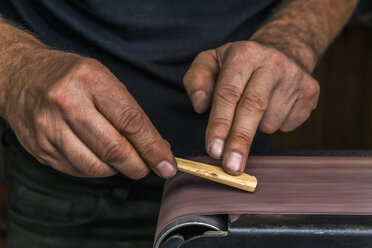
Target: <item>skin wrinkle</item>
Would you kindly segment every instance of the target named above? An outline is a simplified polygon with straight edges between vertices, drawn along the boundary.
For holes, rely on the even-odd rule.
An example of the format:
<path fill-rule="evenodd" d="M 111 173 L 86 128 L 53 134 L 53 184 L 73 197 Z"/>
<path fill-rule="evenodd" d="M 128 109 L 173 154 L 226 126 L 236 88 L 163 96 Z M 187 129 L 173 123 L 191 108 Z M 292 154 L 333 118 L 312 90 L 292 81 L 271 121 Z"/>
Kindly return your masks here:
<path fill-rule="evenodd" d="M 207 142 L 218 136 L 228 136 L 232 122 L 234 132 L 238 133 L 239 129 L 245 127 L 256 130 L 262 118 L 262 112 L 253 107 L 263 101 L 266 107 L 269 102 L 272 92 L 280 88 L 278 77 L 283 81 L 291 80 L 298 89 L 296 98 L 298 99 L 293 107 L 294 112 L 281 114 L 288 117 L 283 125 L 290 126 L 305 120 L 311 111 L 308 102 L 316 103 L 319 92 L 317 82 L 308 75 L 313 69 L 319 57 L 349 18 L 357 0 L 342 1 L 334 0 L 289 0 L 282 3 L 281 8 L 247 41 L 229 43 L 209 52 L 215 58 L 209 58 L 209 63 L 215 64 L 219 71 L 213 72 L 211 80 L 205 80 L 210 84 L 207 89 L 192 88 L 193 92 L 200 90 L 216 92 L 216 95 L 221 94 L 220 90 L 229 79 L 245 81 L 237 82 L 245 92 L 240 93 L 246 95 L 255 94 L 255 91 L 261 91 L 248 108 L 250 116 L 245 117 L 243 111 L 239 111 L 239 102 L 228 100 L 213 101 L 208 127 L 216 125 L 216 130 L 206 130 L 211 136 L 207 138 Z M 54 92 L 53 86 L 59 86 L 63 90 L 72 88 L 71 83 L 91 97 L 92 103 L 103 115 L 88 116 L 93 121 L 101 121 L 101 125 L 110 130 L 113 137 L 121 126 L 115 126 L 121 113 L 114 107 L 123 106 L 123 101 L 136 108 L 140 108 L 128 92 L 121 85 L 108 70 L 100 63 L 94 64 L 73 54 L 49 49 L 28 33 L 20 30 L 5 22 L 0 22 L 0 47 L 3 52 L 0 58 L 0 67 L 6 76 L 0 78 L 0 115 L 11 122 L 12 128 L 17 127 L 18 136 L 29 136 L 27 124 L 32 123 L 24 114 L 31 109 L 25 105 L 25 99 L 17 99 L 17 91 L 35 90 L 34 94 L 43 98 L 48 98 L 48 93 Z M 277 73 L 277 79 L 268 72 L 252 80 L 240 79 L 230 73 L 244 72 L 248 69 L 256 71 L 258 66 Z M 105 75 L 109 77 L 98 80 L 108 86 L 106 91 L 100 84 L 95 85 L 73 73 L 91 73 L 97 70 L 101 73 L 93 73 L 94 76 Z M 130 146 L 138 164 L 147 168 L 135 149 L 141 150 L 139 143 L 140 139 L 129 139 L 126 144 Z M 42 108 L 50 112 L 49 117 L 58 125 L 55 115 L 65 124 L 60 115 L 53 108 L 41 103 L 35 103 L 32 109 Z M 91 141 L 91 131 L 88 135 L 85 130 L 75 126 L 76 133 L 90 145 L 102 140 L 102 137 L 93 136 L 96 140 Z M 159 140 L 159 145 L 164 143 L 146 116 L 147 133 L 142 138 L 148 137 Z M 298 81 L 289 75 L 289 68 L 307 68 L 300 71 L 310 77 Z M 249 147 L 252 139 L 251 134 L 246 143 L 234 143 L 234 138 L 226 142 L 226 153 L 230 147 L 244 146 Z M 241 70 L 232 69 L 230 62 L 251 60 L 253 65 L 242 64 Z M 217 130 L 223 126 L 213 122 L 222 116 L 228 117 L 225 130 Z M 165 149 L 166 145 L 164 144 L 162 157 L 175 165 L 170 151 Z M 281 113 L 282 109 L 278 108 L 279 104 L 273 104 L 272 112 Z M 147 161 L 151 160 L 150 167 L 154 167 L 159 159 L 143 158 Z M 119 97 L 112 97 L 110 102 L 100 99 L 115 95 L 120 92 Z M 66 75 L 72 74 L 77 77 L 76 81 L 71 82 Z M 14 102 L 4 107 L 6 96 Z M 79 93 L 72 90 L 73 100 L 80 97 Z M 226 106 L 226 102 L 237 102 L 232 106 Z M 249 153 L 248 149 L 243 156 L 244 161 Z M 19 129 L 21 125 L 26 125 L 26 130 Z M 202 77 L 191 77 L 196 80 L 205 79 Z M 85 102 L 81 102 L 84 108 L 88 108 Z M 193 72 L 204 73 L 200 69 Z M 289 99 L 281 98 L 282 103 Z M 59 102 L 51 101 L 53 106 Z M 186 84 L 187 90 L 190 96 L 190 90 Z M 206 98 L 212 100 L 212 94 Z M 94 145 L 89 149 L 99 148 Z M 216 85 L 213 76 L 218 80 Z M 117 167 L 123 168 L 122 164 Z M 302 93 L 305 99 L 301 98 Z M 94 129 L 98 134 L 99 130 Z M 261 99 L 264 95 L 266 99 Z"/>
<path fill-rule="evenodd" d="M 226 164 L 226 159 L 232 151 L 236 151 L 236 147 L 240 147 L 244 166 L 255 132 L 242 135 L 243 139 L 235 135 L 247 129 L 265 131 L 271 133 L 277 130 L 291 130 L 297 127 L 307 119 L 317 103 L 320 91 L 318 83 L 310 76 L 319 57 L 349 19 L 356 4 L 356 0 L 345 1 L 333 0 L 289 0 L 283 2 L 277 12 L 248 40 L 229 43 L 215 49 L 217 65 L 220 70 L 216 82 L 208 78 L 208 73 L 203 74 L 206 79 L 202 83 L 197 75 L 188 75 L 184 77 L 196 80 L 185 82 L 185 87 L 187 92 L 203 91 L 209 93 L 207 89 L 214 88 L 213 95 L 207 95 L 205 99 L 213 99 L 206 134 L 206 145 L 218 137 L 228 137 L 224 142 L 222 158 L 224 168 L 228 173 L 237 168 L 236 164 Z M 203 66 L 203 61 L 199 60 L 193 69 L 188 71 L 187 74 L 192 74 L 196 72 L 196 66 Z M 204 64 L 214 63 L 213 59 L 204 58 Z M 247 71 L 253 71 L 249 77 L 245 77 Z"/>
<path fill-rule="evenodd" d="M 137 179 L 144 176 L 152 167 L 153 171 L 159 161 L 165 161 L 169 163 L 172 170 L 176 172 L 176 163 L 169 147 L 154 128 L 141 108 L 120 81 L 103 65 L 97 61 L 74 54 L 51 49 L 45 46 L 32 35 L 0 19 L 0 114 L 9 124 L 24 148 L 40 162 L 47 164 L 60 171 L 75 176 L 83 176 L 104 177 L 113 175 L 118 171 L 130 178 Z M 117 140 L 126 151 L 119 151 L 118 159 L 112 164 L 106 164 L 101 159 L 102 151 L 106 144 Z M 125 108 L 126 112 L 136 110 L 132 115 L 124 120 L 118 107 Z M 141 144 L 150 144 L 155 140 L 158 147 L 145 147 L 148 154 L 143 154 Z M 45 139 L 55 151 L 57 155 L 47 154 L 42 151 L 50 148 Z M 127 123 L 124 134 L 119 133 L 121 123 Z M 35 121 L 43 117 L 48 123 L 47 127 L 42 123 Z M 162 177 L 169 177 L 163 173 L 159 172 Z M 106 136 L 100 135 L 104 129 Z M 113 160 L 117 154 L 112 154 Z M 79 117 L 75 116 L 78 111 Z"/>

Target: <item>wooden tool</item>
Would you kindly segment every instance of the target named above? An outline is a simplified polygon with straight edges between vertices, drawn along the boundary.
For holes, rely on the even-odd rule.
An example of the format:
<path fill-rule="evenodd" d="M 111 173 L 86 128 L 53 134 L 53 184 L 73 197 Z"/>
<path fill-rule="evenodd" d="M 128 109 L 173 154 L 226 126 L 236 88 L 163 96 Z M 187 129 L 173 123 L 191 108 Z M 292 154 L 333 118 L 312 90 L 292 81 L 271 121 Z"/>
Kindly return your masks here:
<path fill-rule="evenodd" d="M 221 167 L 211 165 L 202 163 L 180 158 L 176 158 L 179 170 L 193 175 L 214 181 L 220 183 L 233 187 L 241 189 L 246 191 L 253 192 L 255 191 L 257 185 L 257 181 L 256 177 L 244 173 L 238 176 L 228 175 L 230 174 L 225 173 Z"/>

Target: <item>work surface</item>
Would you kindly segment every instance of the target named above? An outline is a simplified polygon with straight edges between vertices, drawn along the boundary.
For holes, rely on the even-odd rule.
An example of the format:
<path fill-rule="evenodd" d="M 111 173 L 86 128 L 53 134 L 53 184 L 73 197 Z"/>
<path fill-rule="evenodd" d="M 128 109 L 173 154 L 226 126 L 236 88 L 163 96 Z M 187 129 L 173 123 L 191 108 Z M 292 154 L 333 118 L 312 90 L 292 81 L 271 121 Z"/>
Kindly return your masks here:
<path fill-rule="evenodd" d="M 258 186 L 255 193 L 249 193 L 223 185 L 183 173 L 179 173 L 173 178 L 166 182 L 156 235 L 169 223 L 184 216 L 244 213 L 281 214 L 325 214 L 358 215 L 372 215 L 372 157 L 278 157 L 250 157 L 246 168 L 246 172 L 257 177 L 258 181 Z M 197 157 L 192 160 L 218 165 L 219 162 L 206 157 Z"/>

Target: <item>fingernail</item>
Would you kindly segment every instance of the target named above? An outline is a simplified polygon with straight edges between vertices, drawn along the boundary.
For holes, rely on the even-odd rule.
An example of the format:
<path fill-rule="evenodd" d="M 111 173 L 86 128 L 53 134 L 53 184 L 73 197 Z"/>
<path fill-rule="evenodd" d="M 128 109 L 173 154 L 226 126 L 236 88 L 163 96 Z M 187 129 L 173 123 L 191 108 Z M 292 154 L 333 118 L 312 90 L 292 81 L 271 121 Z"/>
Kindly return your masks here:
<path fill-rule="evenodd" d="M 165 178 L 169 178 L 173 176 L 176 172 L 175 168 L 167 161 L 161 161 L 156 167 L 157 170 L 160 175 L 161 176 Z"/>
<path fill-rule="evenodd" d="M 198 113 L 202 112 L 205 104 L 206 94 L 204 91 L 200 90 L 193 94 L 191 98 L 193 106 L 197 113 Z"/>
<path fill-rule="evenodd" d="M 220 158 L 221 158 L 224 146 L 224 141 L 221 139 L 216 138 L 216 139 L 213 140 L 210 145 L 210 149 L 209 149 L 212 156 L 219 159 Z"/>
<path fill-rule="evenodd" d="M 242 165 L 242 155 L 236 152 L 230 152 L 227 157 L 226 159 L 225 166 L 226 164 L 226 169 L 231 171 L 234 172 L 240 172 Z"/>

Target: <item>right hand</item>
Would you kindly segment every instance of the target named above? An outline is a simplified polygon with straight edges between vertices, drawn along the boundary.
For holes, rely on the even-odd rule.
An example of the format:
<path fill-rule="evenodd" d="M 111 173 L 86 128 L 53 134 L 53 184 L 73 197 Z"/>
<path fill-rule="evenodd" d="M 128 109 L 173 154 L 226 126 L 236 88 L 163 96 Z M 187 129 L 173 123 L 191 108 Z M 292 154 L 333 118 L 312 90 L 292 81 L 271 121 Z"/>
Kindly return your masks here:
<path fill-rule="evenodd" d="M 133 179 L 139 179 L 148 174 L 151 169 L 160 176 L 166 178 L 173 176 L 176 171 L 176 163 L 169 146 L 156 130 L 144 112 L 122 83 L 104 66 L 94 59 L 83 58 L 74 54 L 51 50 L 41 50 L 40 56 L 24 63 L 24 67 L 13 76 L 7 91 L 7 100 L 3 109 L 3 115 L 17 136 L 22 146 L 40 162 L 51 166 L 55 169 L 73 176 L 86 177 L 105 177 L 113 175 L 119 172 Z"/>

